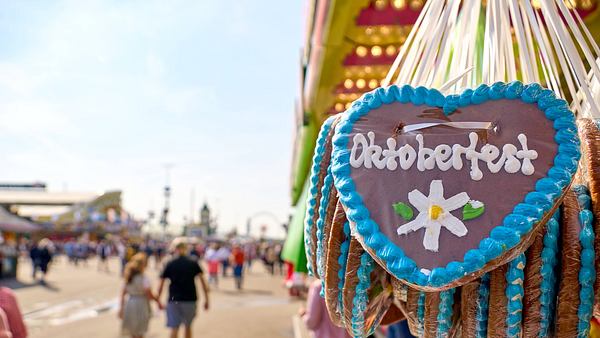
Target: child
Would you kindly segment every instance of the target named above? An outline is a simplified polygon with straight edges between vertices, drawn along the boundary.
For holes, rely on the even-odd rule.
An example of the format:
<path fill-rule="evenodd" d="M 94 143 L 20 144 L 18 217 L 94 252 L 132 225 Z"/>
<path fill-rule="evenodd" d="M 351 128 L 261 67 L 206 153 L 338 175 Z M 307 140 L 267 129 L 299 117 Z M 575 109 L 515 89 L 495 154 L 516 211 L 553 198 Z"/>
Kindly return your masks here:
<path fill-rule="evenodd" d="M 205 256 L 206 261 L 208 266 L 208 274 L 209 272 L 208 283 L 213 284 L 218 288 L 218 273 L 220 262 L 218 251 L 219 247 L 216 243 L 212 243 L 206 251 Z"/>
<path fill-rule="evenodd" d="M 244 253 L 239 245 L 235 244 L 232 250 L 230 259 L 233 266 L 234 275 L 236 288 L 238 290 L 242 290 L 243 272 L 243 267 L 245 260 Z"/>
<path fill-rule="evenodd" d="M 217 286 L 218 288 L 218 280 L 219 260 L 213 258 L 213 259 L 208 260 L 207 264 L 208 266 L 208 272 L 209 274 L 208 279 L 208 283 L 210 284 L 214 284 L 216 288 Z"/>

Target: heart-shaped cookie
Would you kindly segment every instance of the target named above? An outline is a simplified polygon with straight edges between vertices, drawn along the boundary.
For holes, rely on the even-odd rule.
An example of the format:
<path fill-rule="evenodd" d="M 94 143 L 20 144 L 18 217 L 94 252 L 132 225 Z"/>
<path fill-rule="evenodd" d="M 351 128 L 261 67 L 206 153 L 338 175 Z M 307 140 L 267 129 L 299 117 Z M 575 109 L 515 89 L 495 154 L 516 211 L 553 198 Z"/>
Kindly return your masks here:
<path fill-rule="evenodd" d="M 355 235 L 368 252 L 395 277 L 423 291 L 439 291 L 462 285 L 513 259 L 530 245 L 533 234 L 550 218 L 571 182 L 580 156 L 579 141 L 573 115 L 565 101 L 557 98 L 553 92 L 538 85 L 513 82 L 481 86 L 458 95 L 443 96 L 439 91 L 422 87 L 398 86 L 377 89 L 364 95 L 343 114 L 336 127 L 333 139 L 332 170 L 336 187 Z"/>
<path fill-rule="evenodd" d="M 318 242 L 317 233 L 317 224 L 319 220 L 322 196 L 322 190 L 329 171 L 331 155 L 331 138 L 333 134 L 332 128 L 338 116 L 331 116 L 322 125 L 317 139 L 309 179 L 309 193 L 306 203 L 306 212 L 304 228 L 304 232 L 305 247 L 307 259 L 307 266 L 309 273 L 317 278 L 321 277 L 317 265 L 317 246 Z"/>

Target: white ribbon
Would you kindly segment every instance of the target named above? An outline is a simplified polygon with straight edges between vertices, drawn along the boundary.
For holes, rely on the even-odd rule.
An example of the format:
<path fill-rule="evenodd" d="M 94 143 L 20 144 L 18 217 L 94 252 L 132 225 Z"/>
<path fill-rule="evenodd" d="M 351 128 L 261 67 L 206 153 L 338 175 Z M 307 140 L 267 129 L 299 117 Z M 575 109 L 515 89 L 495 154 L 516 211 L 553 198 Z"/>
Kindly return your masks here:
<path fill-rule="evenodd" d="M 432 123 L 422 123 L 407 125 L 403 127 L 402 132 L 406 133 L 428 128 L 439 126 L 447 126 L 459 129 L 471 129 L 469 130 L 479 129 L 484 130 L 491 129 L 492 125 L 492 122 L 434 122 Z"/>

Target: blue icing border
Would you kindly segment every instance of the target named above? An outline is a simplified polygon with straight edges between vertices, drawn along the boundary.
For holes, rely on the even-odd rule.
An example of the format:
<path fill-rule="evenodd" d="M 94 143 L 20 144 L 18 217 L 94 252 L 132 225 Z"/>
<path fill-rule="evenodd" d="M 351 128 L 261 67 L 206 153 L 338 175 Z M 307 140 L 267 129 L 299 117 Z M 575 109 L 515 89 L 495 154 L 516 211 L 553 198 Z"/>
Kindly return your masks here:
<path fill-rule="evenodd" d="M 540 328 L 538 334 L 538 338 L 547 337 L 549 334 L 549 330 L 553 321 L 557 283 L 555 268 L 558 261 L 558 239 L 560 235 L 559 226 L 559 211 L 556 211 L 550 220 L 546 223 L 546 233 L 544 234 L 543 243 L 544 245 L 541 254 L 542 263 L 540 273 L 541 277 L 540 292 L 541 290 L 540 301 Z"/>
<path fill-rule="evenodd" d="M 521 332 L 521 328 L 523 304 L 522 302 L 524 294 L 524 270 L 526 262 L 526 258 L 524 253 L 522 253 L 509 263 L 505 277 L 506 277 L 507 286 L 505 292 L 507 300 L 506 337 L 518 337 Z"/>
<path fill-rule="evenodd" d="M 324 297 L 324 293 L 325 265 L 323 252 L 324 246 L 324 230 L 326 217 L 330 199 L 330 193 L 333 186 L 333 177 L 331 171 L 331 165 L 329 165 L 327 169 L 327 173 L 325 177 L 321 191 L 321 196 L 318 213 L 318 217 L 316 225 L 317 228 L 316 233 L 317 240 L 316 257 L 318 274 L 321 278 L 322 289 L 321 290 L 321 296 Z"/>
<path fill-rule="evenodd" d="M 443 108 L 446 114 L 450 114 L 458 107 L 485 102 L 491 99 L 520 99 L 525 102 L 534 103 L 541 97 L 545 99 L 537 103 L 548 119 L 554 121 L 561 119 L 554 127 L 556 131 L 555 139 L 559 146 L 554 165 L 548 172 L 547 176 L 537 181 L 534 190 L 526 195 L 522 204 L 536 206 L 543 214 L 549 210 L 568 184 L 576 170 L 580 154 L 578 149 L 579 141 L 573 115 L 566 101 L 554 98 L 543 92 L 538 84 L 524 85 L 519 81 L 506 84 L 498 82 L 491 86 L 481 85 L 475 90 L 466 90 L 460 95 L 441 96 L 438 90 L 421 87 L 415 89 L 408 85 L 379 88 L 365 94 L 359 99 L 344 113 L 336 127 L 333 139 L 332 170 L 334 181 L 342 202 L 346 208 L 348 219 L 356 225 L 357 233 L 362 236 L 365 247 L 375 255 L 395 277 L 423 287 L 442 287 L 478 270 L 490 261 L 516 246 L 523 236 L 527 235 L 534 224 L 540 220 L 538 212 L 523 215 L 524 211 L 538 210 L 524 207 L 506 216 L 503 222 L 492 230 L 489 237 L 482 240 L 477 248 L 467 251 L 462 262 L 451 262 L 445 267 L 436 267 L 428 274 L 423 273 L 414 260 L 405 255 L 404 251 L 382 233 L 377 223 L 371 219 L 370 215 L 354 185 L 349 162 L 350 152 L 347 147 L 354 124 L 360 118 L 387 102 L 411 103 L 418 105 L 428 102 Z"/>
<path fill-rule="evenodd" d="M 581 227 L 579 237 L 581 249 L 579 279 L 580 287 L 578 314 L 578 338 L 588 337 L 590 329 L 590 321 L 592 316 L 594 301 L 594 283 L 596 276 L 594 261 L 595 257 L 594 244 L 593 214 L 590 209 L 591 205 L 591 199 L 587 187 L 579 185 L 573 188 L 577 195 L 580 208 L 579 217 L 579 223 Z"/>
<path fill-rule="evenodd" d="M 488 272 L 481 277 L 480 284 L 478 290 L 478 297 L 476 313 L 476 333 L 476 338 L 486 338 L 487 336 L 488 313 L 489 305 L 489 292 L 490 294 L 489 283 L 490 280 Z"/>
<path fill-rule="evenodd" d="M 304 232 L 305 250 L 308 261 L 307 267 L 309 275 L 313 275 L 312 266 L 311 262 L 313 255 L 311 251 L 312 245 L 312 240 L 311 233 L 313 225 L 313 219 L 315 211 L 314 208 L 316 205 L 317 199 L 319 175 L 321 162 L 325 151 L 325 142 L 328 134 L 331 129 L 332 124 L 335 119 L 335 116 L 331 116 L 322 125 L 317 138 L 316 143 L 309 180 L 309 189 L 306 204 L 307 212 L 306 212 Z"/>
<path fill-rule="evenodd" d="M 417 331 L 418 335 L 421 336 L 424 334 L 424 327 L 425 305 L 425 299 L 426 295 L 425 292 L 420 292 L 419 295 L 417 302 L 417 326 L 418 324 Z"/>
<path fill-rule="evenodd" d="M 452 320 L 455 288 L 442 291 L 439 293 L 440 301 L 438 308 L 437 322 L 436 337 L 448 337 L 450 330 L 452 327 Z"/>
<path fill-rule="evenodd" d="M 349 222 L 345 222 L 343 231 L 344 231 L 345 238 L 340 247 L 340 255 L 338 259 L 339 268 L 338 271 L 338 307 L 343 315 L 344 304 L 343 306 L 343 295 L 342 291 L 345 283 L 346 266 L 351 236 L 350 235 L 350 226 Z M 344 321 L 344 317 L 342 314 L 342 322 Z"/>
<path fill-rule="evenodd" d="M 375 263 L 367 251 L 360 256 L 360 265 L 356 272 L 359 281 L 355 288 L 355 294 L 352 301 L 353 309 L 352 307 L 351 330 L 354 337 L 362 337 L 366 336 L 364 332 L 365 319 L 364 316 L 368 302 L 368 293 L 371 283 L 371 273 L 375 267 Z"/>

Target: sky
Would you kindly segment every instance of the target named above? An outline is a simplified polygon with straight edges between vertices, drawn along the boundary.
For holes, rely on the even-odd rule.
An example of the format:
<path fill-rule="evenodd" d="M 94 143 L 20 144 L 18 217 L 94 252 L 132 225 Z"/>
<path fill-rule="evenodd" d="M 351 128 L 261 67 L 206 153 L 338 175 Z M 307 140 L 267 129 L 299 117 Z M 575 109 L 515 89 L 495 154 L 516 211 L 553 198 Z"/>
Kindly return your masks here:
<path fill-rule="evenodd" d="M 95 191 L 123 190 L 124 207 L 141 219 L 152 209 L 158 214 L 164 203 L 162 190 L 166 182 L 165 164 L 172 165 L 169 176 L 172 189 L 170 223 L 181 224 L 194 207 L 195 220 L 202 202 L 208 202 L 217 218 L 222 233 L 237 225 L 240 231 L 244 230 L 247 217 L 265 211 L 275 215 L 258 217 L 253 222 L 253 234 L 263 224 L 268 225 L 268 234 L 277 238 L 284 235 L 276 221 L 286 221 L 291 210 L 289 196 L 294 102 L 298 92 L 299 57 L 304 37 L 304 1 L 240 0 L 235 1 L 159 0 L 96 0 L 20 1 L 0 0 L 0 172 L 0 182 L 41 180 L 53 191 Z"/>

